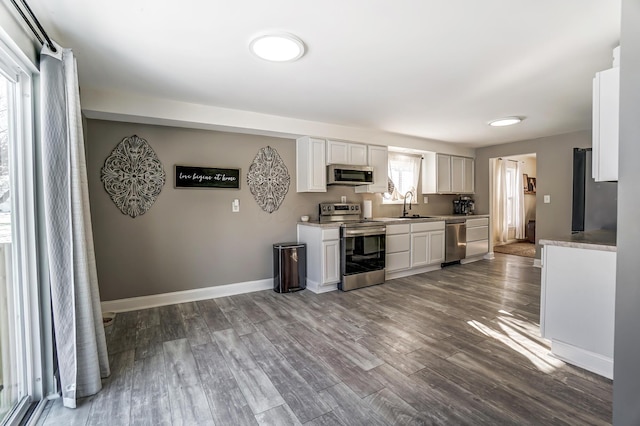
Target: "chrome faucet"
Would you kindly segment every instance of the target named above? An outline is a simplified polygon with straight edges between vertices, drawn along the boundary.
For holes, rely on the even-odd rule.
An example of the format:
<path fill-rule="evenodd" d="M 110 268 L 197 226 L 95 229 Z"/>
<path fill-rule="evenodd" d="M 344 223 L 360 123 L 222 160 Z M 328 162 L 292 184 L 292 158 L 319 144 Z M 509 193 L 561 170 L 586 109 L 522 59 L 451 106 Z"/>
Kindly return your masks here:
<path fill-rule="evenodd" d="M 403 201 L 403 206 L 402 217 L 406 217 L 408 214 L 408 212 L 406 208 L 406 202 L 407 198 L 410 194 L 411 198 L 411 200 L 409 203 L 409 210 L 411 210 L 411 201 L 413 200 L 414 196 L 413 192 L 411 191 L 407 191 L 407 193 L 405 193 Z"/>

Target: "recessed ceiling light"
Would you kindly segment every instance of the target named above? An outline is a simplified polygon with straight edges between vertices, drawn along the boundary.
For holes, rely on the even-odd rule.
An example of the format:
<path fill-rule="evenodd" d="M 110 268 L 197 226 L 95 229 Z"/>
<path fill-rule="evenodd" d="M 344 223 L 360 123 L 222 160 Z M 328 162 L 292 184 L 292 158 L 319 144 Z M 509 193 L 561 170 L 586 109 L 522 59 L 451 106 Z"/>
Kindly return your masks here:
<path fill-rule="evenodd" d="M 512 125 L 517 124 L 523 121 L 523 117 L 518 117 L 512 116 L 514 117 L 506 117 L 499 119 L 491 121 L 488 123 L 490 126 L 497 127 L 508 126 Z"/>
<path fill-rule="evenodd" d="M 253 39 L 249 46 L 252 53 L 262 59 L 275 62 L 289 62 L 297 60 L 304 55 L 305 51 L 304 43 L 300 39 L 293 35 L 286 33 L 273 33 L 259 36 Z"/>

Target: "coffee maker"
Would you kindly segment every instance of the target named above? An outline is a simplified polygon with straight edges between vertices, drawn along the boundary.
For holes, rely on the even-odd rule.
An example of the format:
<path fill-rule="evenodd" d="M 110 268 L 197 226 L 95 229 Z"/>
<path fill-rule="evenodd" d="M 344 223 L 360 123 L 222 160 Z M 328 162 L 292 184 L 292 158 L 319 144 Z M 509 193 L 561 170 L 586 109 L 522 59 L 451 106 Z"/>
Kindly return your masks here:
<path fill-rule="evenodd" d="M 474 213 L 474 207 L 475 209 L 474 200 L 467 196 L 462 196 L 457 200 L 453 201 L 454 210 L 454 214 L 459 215 L 470 215 Z"/>

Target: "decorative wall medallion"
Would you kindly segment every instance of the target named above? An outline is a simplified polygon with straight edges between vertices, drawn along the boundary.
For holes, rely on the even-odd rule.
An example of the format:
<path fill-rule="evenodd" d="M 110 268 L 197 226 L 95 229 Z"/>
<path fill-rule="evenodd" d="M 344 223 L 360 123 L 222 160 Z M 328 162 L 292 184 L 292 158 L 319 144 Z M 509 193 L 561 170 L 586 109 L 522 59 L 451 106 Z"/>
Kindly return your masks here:
<path fill-rule="evenodd" d="M 288 191 L 290 183 L 290 176 L 286 166 L 277 151 L 273 148 L 268 146 L 260 149 L 253 162 L 250 166 L 247 175 L 247 181 L 249 188 L 257 203 L 266 212 L 271 213 L 278 209 L 285 197 Z"/>
<path fill-rule="evenodd" d="M 114 203 L 123 213 L 134 218 L 145 213 L 152 205 L 159 195 L 165 182 L 166 175 L 159 159 L 152 148 L 145 139 L 134 135 L 121 141 L 107 158 L 101 172 L 101 179 L 107 192 Z"/>

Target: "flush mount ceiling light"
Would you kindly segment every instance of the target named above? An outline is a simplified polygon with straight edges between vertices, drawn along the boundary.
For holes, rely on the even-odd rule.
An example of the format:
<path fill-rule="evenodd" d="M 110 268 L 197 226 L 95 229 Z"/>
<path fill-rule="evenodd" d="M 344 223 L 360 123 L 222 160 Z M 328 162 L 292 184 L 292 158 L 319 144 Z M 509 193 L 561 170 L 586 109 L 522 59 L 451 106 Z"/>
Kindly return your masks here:
<path fill-rule="evenodd" d="M 488 123 L 490 126 L 497 127 L 509 126 L 512 125 L 517 124 L 523 121 L 522 117 L 511 116 L 513 117 L 506 117 L 491 121 Z"/>
<path fill-rule="evenodd" d="M 303 56 L 305 52 L 305 47 L 303 42 L 295 36 L 287 33 L 271 33 L 255 37 L 251 42 L 249 46 L 252 53 L 262 59 L 275 62 L 291 62 L 296 60 Z"/>

